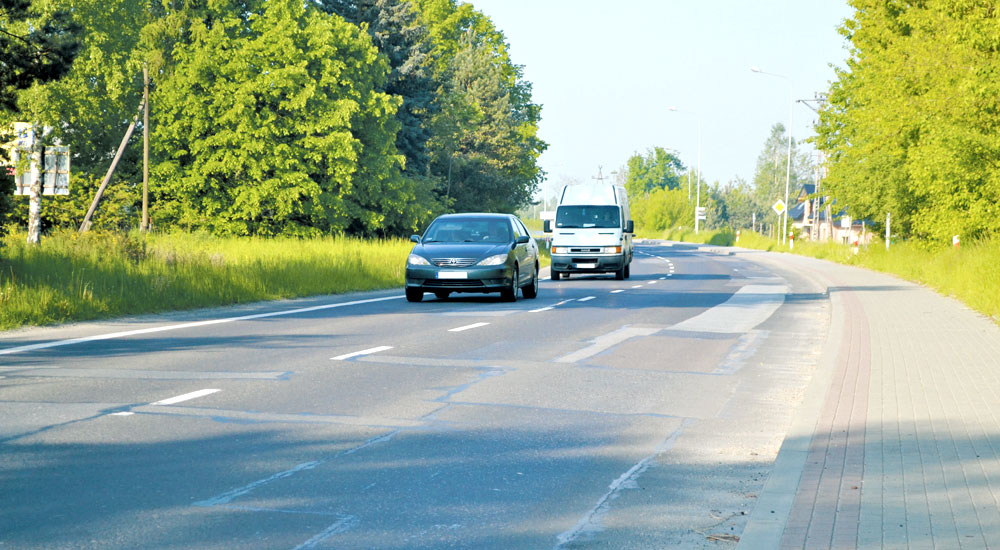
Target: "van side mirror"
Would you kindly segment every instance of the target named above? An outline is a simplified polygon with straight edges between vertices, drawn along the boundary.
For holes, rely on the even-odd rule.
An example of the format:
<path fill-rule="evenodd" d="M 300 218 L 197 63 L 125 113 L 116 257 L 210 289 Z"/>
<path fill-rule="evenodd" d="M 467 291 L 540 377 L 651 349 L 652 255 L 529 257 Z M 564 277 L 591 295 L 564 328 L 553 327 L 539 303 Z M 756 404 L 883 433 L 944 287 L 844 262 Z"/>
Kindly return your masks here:
<path fill-rule="evenodd" d="M 410 241 L 416 243 L 420 243 L 420 236 L 416 234 L 412 234 L 410 238 Z"/>
<path fill-rule="evenodd" d="M 552 232 L 551 224 L 551 220 L 546 219 L 543 223 L 543 232 L 548 233 Z"/>
<path fill-rule="evenodd" d="M 625 230 L 626 233 L 633 234 L 634 232 L 634 221 L 629 219 L 626 223 Z"/>
<path fill-rule="evenodd" d="M 526 244 L 530 242 L 530 237 L 525 235 L 521 235 L 516 238 L 515 244 Z"/>

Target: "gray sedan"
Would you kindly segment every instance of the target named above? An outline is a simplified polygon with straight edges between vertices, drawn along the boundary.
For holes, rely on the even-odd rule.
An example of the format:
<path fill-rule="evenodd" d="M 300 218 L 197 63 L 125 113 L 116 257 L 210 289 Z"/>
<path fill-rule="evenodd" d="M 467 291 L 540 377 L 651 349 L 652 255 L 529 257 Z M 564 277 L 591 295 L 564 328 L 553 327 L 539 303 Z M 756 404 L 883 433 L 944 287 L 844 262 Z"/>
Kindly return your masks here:
<path fill-rule="evenodd" d="M 499 292 L 504 300 L 515 301 L 519 288 L 525 298 L 536 298 L 538 290 L 539 269 L 538 248 L 521 221 L 514 215 L 477 213 L 473 214 L 452 214 L 440 216 L 432 222 L 423 236 L 413 235 L 410 240 L 416 243 L 408 258 L 406 268 L 406 298 L 413 303 L 421 301 L 425 292 L 432 292 L 440 299 L 447 299 L 452 292 L 480 293 Z"/>

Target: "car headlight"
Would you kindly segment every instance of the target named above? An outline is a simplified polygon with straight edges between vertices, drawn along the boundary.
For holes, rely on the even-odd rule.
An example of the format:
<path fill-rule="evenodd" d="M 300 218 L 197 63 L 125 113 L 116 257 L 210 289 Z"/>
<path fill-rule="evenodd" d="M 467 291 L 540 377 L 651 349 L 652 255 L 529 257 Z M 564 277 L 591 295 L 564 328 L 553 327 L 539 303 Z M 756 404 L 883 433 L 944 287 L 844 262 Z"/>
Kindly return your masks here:
<path fill-rule="evenodd" d="M 552 247 L 550 252 L 553 254 L 568 254 L 569 252 L 569 248 L 567 247 L 561 247 L 555 246 L 553 247 Z"/>
<path fill-rule="evenodd" d="M 603 247 L 603 253 L 608 254 L 620 254 L 622 249 L 621 246 L 613 246 L 611 247 Z"/>
<path fill-rule="evenodd" d="M 431 265 L 426 259 L 421 256 L 414 254 L 409 254 L 407 262 L 410 265 Z"/>
<path fill-rule="evenodd" d="M 488 266 L 500 265 L 505 263 L 507 259 L 507 254 L 498 254 L 496 255 L 490 256 L 478 262 L 479 265 Z"/>

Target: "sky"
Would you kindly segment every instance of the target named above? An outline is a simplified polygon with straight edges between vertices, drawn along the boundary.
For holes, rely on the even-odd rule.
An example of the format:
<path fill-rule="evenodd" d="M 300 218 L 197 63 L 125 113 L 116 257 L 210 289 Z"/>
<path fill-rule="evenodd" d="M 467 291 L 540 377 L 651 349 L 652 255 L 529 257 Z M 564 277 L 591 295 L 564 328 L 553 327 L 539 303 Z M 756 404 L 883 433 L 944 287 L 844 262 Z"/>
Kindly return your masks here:
<path fill-rule="evenodd" d="M 738 177 L 751 182 L 759 154 L 775 122 L 788 126 L 790 100 L 812 99 L 835 79 L 834 66 L 843 68 L 848 55 L 847 43 L 836 28 L 854 13 L 844 0 L 619 0 L 615 2 L 584 0 L 470 0 L 506 35 L 513 63 L 523 66 L 525 80 L 533 83 L 533 101 L 543 106 L 539 134 L 550 145 L 538 161 L 547 174 L 543 188 L 549 195 L 566 183 L 590 181 L 602 168 L 604 176 L 623 167 L 630 156 L 657 146 L 675 150 L 686 166 L 697 167 L 699 122 L 701 127 L 701 168 L 704 180 L 724 184 Z M 799 102 L 791 110 L 794 140 L 812 136 L 816 114 Z M 751 72 L 753 66 L 785 78 Z"/>

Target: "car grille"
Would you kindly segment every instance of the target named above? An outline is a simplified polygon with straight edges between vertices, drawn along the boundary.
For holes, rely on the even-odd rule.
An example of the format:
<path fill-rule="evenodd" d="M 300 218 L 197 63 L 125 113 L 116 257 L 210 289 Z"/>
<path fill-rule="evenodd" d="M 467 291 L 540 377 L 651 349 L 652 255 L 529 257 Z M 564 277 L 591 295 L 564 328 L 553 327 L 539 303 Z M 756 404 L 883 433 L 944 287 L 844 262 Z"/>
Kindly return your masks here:
<path fill-rule="evenodd" d="M 432 264 L 439 267 L 467 267 L 476 263 L 478 259 L 472 258 L 434 258 L 430 260 Z"/>

